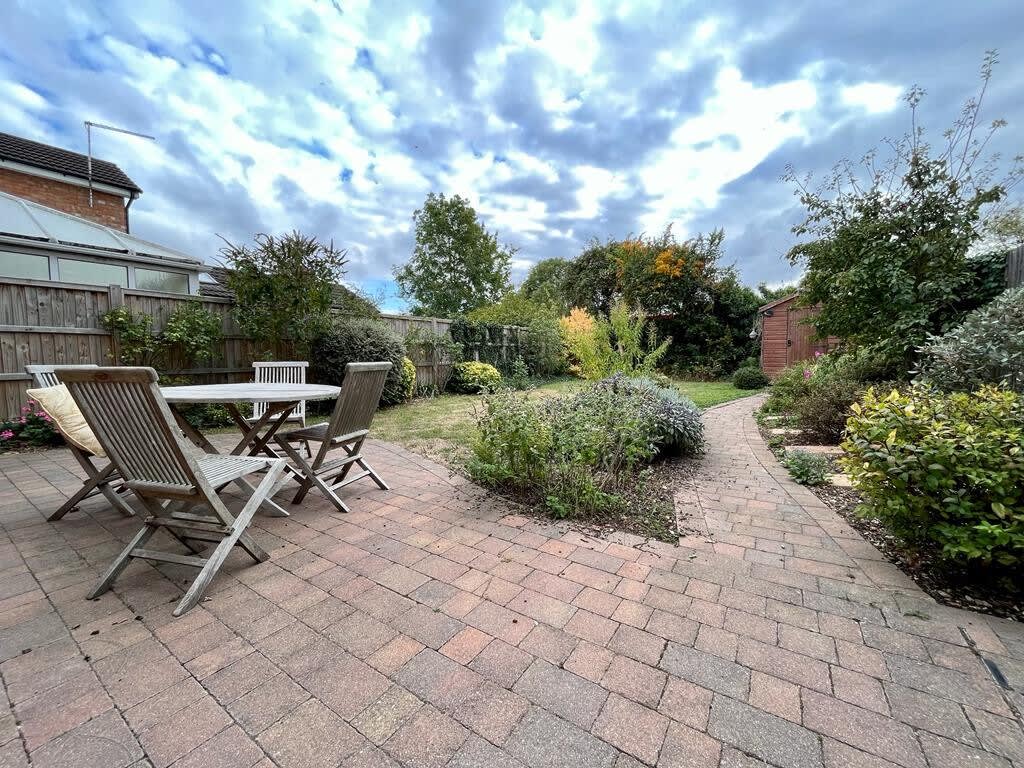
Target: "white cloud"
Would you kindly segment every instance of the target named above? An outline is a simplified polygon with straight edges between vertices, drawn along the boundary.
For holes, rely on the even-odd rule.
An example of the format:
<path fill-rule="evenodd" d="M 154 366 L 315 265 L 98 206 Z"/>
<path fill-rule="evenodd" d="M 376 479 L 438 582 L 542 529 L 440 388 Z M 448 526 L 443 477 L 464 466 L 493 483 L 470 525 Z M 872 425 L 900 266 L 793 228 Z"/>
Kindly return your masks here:
<path fill-rule="evenodd" d="M 131 213 L 137 231 L 206 258 L 220 246 L 215 233 L 245 240 L 256 226 L 271 231 L 305 228 L 350 247 L 361 279 L 381 279 L 410 252 L 410 215 L 429 191 L 466 195 L 502 240 L 521 247 L 516 274 L 541 257 L 570 255 L 589 237 L 656 231 L 675 220 L 678 230 L 730 220 L 730 242 L 752 218 L 767 230 L 794 205 L 788 189 L 765 181 L 753 198 L 734 199 L 736 187 L 783 148 L 799 167 L 805 154 L 814 168 L 866 150 L 883 134 L 905 83 L 927 79 L 951 54 L 929 49 L 897 73 L 892 55 L 881 61 L 867 44 L 853 53 L 839 34 L 798 51 L 800 36 L 772 46 L 808 17 L 797 7 L 767 10 L 754 21 L 722 7 L 621 0 L 517 2 L 499 10 L 484 2 L 456 12 L 412 3 L 406 8 L 363 0 L 337 4 L 312 0 L 268 0 L 264 3 L 177 5 L 108 0 L 101 12 L 69 1 L 16 5 L 0 68 L 0 129 L 83 150 L 82 118 L 154 132 L 157 143 L 101 135 L 96 154 L 117 161 L 146 191 Z M 959 14 L 951 0 L 932 13 Z M 1001 104 L 1017 104 L 1004 92 Z"/>
<path fill-rule="evenodd" d="M 874 82 L 866 82 L 853 85 L 840 88 L 840 98 L 843 104 L 861 109 L 870 114 L 879 114 L 891 111 L 898 106 L 903 90 L 900 86 L 890 84 Z"/>

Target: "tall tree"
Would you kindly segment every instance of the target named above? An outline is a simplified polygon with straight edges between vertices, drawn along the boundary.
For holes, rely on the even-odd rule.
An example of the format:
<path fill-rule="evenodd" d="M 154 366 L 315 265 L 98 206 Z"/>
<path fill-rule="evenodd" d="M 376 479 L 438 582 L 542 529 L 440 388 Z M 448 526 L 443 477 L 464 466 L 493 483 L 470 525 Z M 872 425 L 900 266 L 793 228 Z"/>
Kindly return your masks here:
<path fill-rule="evenodd" d="M 601 315 L 608 315 L 615 301 L 621 297 L 619 286 L 615 253 L 617 243 L 609 240 L 603 244 L 595 238 L 584 251 L 571 261 L 565 272 L 562 284 L 562 294 L 570 307 L 579 307 Z"/>
<path fill-rule="evenodd" d="M 801 285 L 801 303 L 823 305 L 814 323 L 820 335 L 836 335 L 851 343 L 875 346 L 893 362 L 908 368 L 928 335 L 942 332 L 999 291 L 1002 265 L 998 259 L 971 257 L 969 252 L 981 236 L 985 210 L 1001 200 L 1022 173 L 1019 157 L 1001 182 L 994 179 L 997 163 L 983 154 L 992 135 L 1006 123 L 998 120 L 983 128 L 979 115 L 996 57 L 990 52 L 983 63 L 980 95 L 968 101 L 951 128 L 944 132 L 945 147 L 931 148 L 917 122 L 917 107 L 925 93 L 916 87 L 908 93 L 912 128 L 901 140 L 889 142 L 889 158 L 882 164 L 876 151 L 866 154 L 862 169 L 845 160 L 820 189 L 811 189 L 806 180 L 789 173 L 808 215 L 793 231 L 811 239 L 792 248 L 788 259 L 807 268 Z"/>
<path fill-rule="evenodd" d="M 496 233 L 488 232 L 468 201 L 457 195 L 446 197 L 442 194 L 430 193 L 422 207 L 413 214 L 416 232 L 414 252 L 409 262 L 393 270 L 402 296 L 412 301 L 414 314 L 453 317 L 462 315 L 476 308 L 495 301 L 510 289 L 510 261 L 516 250 L 507 246 L 499 246 Z"/>
<path fill-rule="evenodd" d="M 563 292 L 563 285 L 571 263 L 564 258 L 548 258 L 534 264 L 520 287 L 520 292 L 524 297 L 540 304 L 549 306 L 560 314 L 566 314 L 571 308 Z"/>

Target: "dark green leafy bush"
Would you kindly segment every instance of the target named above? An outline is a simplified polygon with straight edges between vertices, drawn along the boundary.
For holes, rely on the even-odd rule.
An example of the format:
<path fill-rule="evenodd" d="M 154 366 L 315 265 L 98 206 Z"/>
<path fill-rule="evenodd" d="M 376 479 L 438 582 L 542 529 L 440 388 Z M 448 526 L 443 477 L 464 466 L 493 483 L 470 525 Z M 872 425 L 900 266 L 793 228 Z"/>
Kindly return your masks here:
<path fill-rule="evenodd" d="M 1009 289 L 987 305 L 970 313 L 962 323 L 941 336 L 932 336 L 919 351 L 922 355 L 919 371 L 923 378 L 945 391 L 972 391 L 985 384 L 996 384 L 1024 394 L 1024 288 Z"/>
<path fill-rule="evenodd" d="M 478 394 L 492 392 L 502 383 L 502 377 L 499 371 L 492 365 L 482 362 L 469 361 L 454 364 L 448 387 L 452 392 L 467 394 Z"/>
<path fill-rule="evenodd" d="M 842 437 L 850 411 L 851 404 L 857 400 L 865 389 L 865 385 L 858 381 L 834 374 L 811 375 L 807 392 L 793 403 L 792 411 L 800 428 L 810 432 L 825 440 L 837 441 Z"/>
<path fill-rule="evenodd" d="M 974 393 L 947 394 L 919 384 L 905 392 L 878 396 L 871 388 L 854 407 L 843 447 L 848 455 L 841 461 L 864 499 L 864 511 L 878 517 L 898 535 L 915 544 L 937 544 L 948 558 L 1013 566 L 1024 562 L 1024 405 L 1016 393 L 987 386 Z"/>
<path fill-rule="evenodd" d="M 228 410 L 223 404 L 211 403 L 198 403 L 194 404 L 178 404 L 175 409 L 194 427 L 198 429 L 213 428 L 232 426 L 234 422 Z M 201 382 L 185 376 L 168 376 L 161 373 L 159 380 L 160 386 L 184 386 L 193 385 Z M 251 415 L 252 409 L 252 403 L 237 403 L 242 415 Z"/>
<path fill-rule="evenodd" d="M 809 364 L 803 365 L 799 364 L 785 368 L 779 373 L 772 382 L 768 398 L 765 403 L 764 408 L 766 412 L 779 414 L 791 412 L 796 402 L 807 394 L 810 388 L 809 381 L 813 372 L 813 366 Z"/>
<path fill-rule="evenodd" d="M 530 384 L 529 370 L 524 360 L 520 357 L 514 361 L 504 379 L 504 383 L 509 387 L 516 390 L 524 390 L 528 388 Z"/>
<path fill-rule="evenodd" d="M 766 374 L 758 367 L 741 367 L 733 374 L 732 383 L 737 389 L 750 390 L 760 389 L 767 386 L 770 382 Z"/>
<path fill-rule="evenodd" d="M 828 469 L 828 461 L 826 457 L 808 451 L 792 450 L 786 450 L 781 461 L 789 472 L 790 476 L 799 484 L 811 486 L 817 486 L 825 483 Z"/>
<path fill-rule="evenodd" d="M 474 479 L 487 485 L 541 483 L 547 475 L 552 443 L 550 422 L 540 402 L 529 400 L 526 396 L 503 389 L 485 400 L 483 413 L 478 422 L 479 433 L 474 445 L 468 471 Z"/>
<path fill-rule="evenodd" d="M 340 319 L 330 329 L 313 340 L 311 347 L 311 378 L 313 382 L 340 386 L 344 377 L 345 364 L 352 362 L 369 362 L 388 361 L 392 363 L 392 368 L 388 374 L 381 400 L 381 406 L 390 406 L 404 402 L 406 390 L 403 384 L 403 360 L 407 352 L 402 338 L 386 324 L 375 320 L 360 318 Z"/>

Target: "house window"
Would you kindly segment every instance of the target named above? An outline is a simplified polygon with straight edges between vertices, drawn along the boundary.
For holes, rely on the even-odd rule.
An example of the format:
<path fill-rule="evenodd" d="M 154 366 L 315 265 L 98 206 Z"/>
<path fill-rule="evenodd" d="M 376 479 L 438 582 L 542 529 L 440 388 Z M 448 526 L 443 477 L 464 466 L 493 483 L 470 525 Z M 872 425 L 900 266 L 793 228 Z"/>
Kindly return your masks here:
<path fill-rule="evenodd" d="M 136 289 L 188 294 L 189 290 L 188 275 L 184 273 L 145 269 L 136 267 L 135 271 Z"/>
<path fill-rule="evenodd" d="M 50 280 L 48 257 L 39 255 L 0 251 L 0 276 L 21 279 Z"/>
<path fill-rule="evenodd" d="M 59 279 L 64 282 L 98 285 L 118 285 L 128 287 L 128 270 L 126 266 L 106 263 L 58 258 Z"/>

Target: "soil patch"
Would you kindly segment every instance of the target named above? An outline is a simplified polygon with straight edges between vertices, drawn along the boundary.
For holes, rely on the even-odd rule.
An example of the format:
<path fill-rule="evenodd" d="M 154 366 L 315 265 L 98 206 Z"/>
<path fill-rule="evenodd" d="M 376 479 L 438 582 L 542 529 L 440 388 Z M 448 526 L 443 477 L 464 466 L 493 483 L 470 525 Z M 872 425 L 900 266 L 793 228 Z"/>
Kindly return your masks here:
<path fill-rule="evenodd" d="M 674 494 L 685 482 L 694 476 L 700 460 L 687 458 L 670 458 L 658 462 L 645 469 L 633 483 L 610 492 L 620 497 L 622 503 L 618 509 L 599 514 L 561 518 L 556 517 L 538 495 L 521 489 L 498 487 L 490 490 L 520 506 L 524 514 L 567 523 L 576 528 L 586 529 L 591 535 L 605 535 L 613 531 L 622 531 L 646 538 L 674 544 L 678 543 L 680 534 L 674 503 Z"/>

